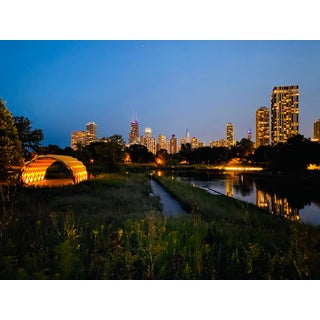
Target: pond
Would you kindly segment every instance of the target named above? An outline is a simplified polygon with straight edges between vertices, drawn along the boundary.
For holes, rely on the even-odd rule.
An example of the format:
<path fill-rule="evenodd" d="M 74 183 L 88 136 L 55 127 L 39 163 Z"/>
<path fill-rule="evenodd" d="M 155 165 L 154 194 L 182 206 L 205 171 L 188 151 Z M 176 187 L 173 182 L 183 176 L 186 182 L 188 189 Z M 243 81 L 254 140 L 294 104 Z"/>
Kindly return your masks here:
<path fill-rule="evenodd" d="M 285 179 L 262 176 L 236 172 L 228 172 L 230 173 L 211 174 L 213 173 L 199 174 L 187 174 L 183 175 L 174 173 L 174 178 L 178 180 L 186 181 L 204 189 L 213 194 L 221 194 L 252 203 L 273 213 L 284 216 L 289 219 L 303 222 L 314 225 L 320 225 L 320 195 L 319 188 L 299 182 L 293 179 L 289 180 Z"/>

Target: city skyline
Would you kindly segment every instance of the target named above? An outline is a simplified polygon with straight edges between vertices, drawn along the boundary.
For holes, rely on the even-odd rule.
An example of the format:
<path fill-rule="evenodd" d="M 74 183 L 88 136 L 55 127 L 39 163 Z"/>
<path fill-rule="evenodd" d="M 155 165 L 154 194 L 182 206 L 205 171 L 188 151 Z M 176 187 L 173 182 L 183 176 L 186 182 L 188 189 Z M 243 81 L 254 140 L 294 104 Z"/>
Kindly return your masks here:
<path fill-rule="evenodd" d="M 320 98 L 318 94 L 320 70 L 317 60 L 320 53 L 320 41 L 216 41 L 190 41 L 92 41 L 0 41 L 0 67 L 3 75 L 0 80 L 0 96 L 7 102 L 7 106 L 14 116 L 24 116 L 30 119 L 33 127 L 43 129 L 45 137 L 43 145 L 54 144 L 64 147 L 70 146 L 70 133 L 89 121 L 98 123 L 98 137 L 121 134 L 127 143 L 131 116 L 136 112 L 141 131 L 150 126 L 156 136 L 161 133 L 169 138 L 173 134 L 179 138 L 184 137 L 186 128 L 190 130 L 192 137 L 197 137 L 207 145 L 213 140 L 225 139 L 225 126 L 229 121 L 234 127 L 234 140 L 239 141 L 247 136 L 248 129 L 255 129 L 255 112 L 261 106 L 270 107 L 272 88 L 279 86 L 299 85 L 299 132 L 307 138 L 313 138 L 313 124 L 319 117 Z"/>

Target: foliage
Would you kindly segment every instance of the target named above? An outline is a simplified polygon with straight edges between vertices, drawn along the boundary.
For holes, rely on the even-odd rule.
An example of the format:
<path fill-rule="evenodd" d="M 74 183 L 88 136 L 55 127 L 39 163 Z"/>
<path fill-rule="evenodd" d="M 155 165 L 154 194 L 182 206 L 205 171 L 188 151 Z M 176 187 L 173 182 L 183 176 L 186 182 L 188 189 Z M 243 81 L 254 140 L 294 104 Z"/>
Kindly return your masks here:
<path fill-rule="evenodd" d="M 36 129 L 32 130 L 31 126 L 31 122 L 28 118 L 21 116 L 16 116 L 12 119 L 14 119 L 14 123 L 17 129 L 19 138 L 22 143 L 23 151 L 23 155 L 26 161 L 27 160 L 31 160 L 33 151 L 34 152 L 38 152 L 41 142 L 44 138 L 43 131 L 40 129 Z"/>
<path fill-rule="evenodd" d="M 135 145 L 130 145 L 126 150 L 130 155 L 131 161 L 135 163 L 146 163 L 153 162 L 154 160 L 154 155 L 150 152 L 148 150 L 146 146 L 138 144 L 133 144 Z"/>
<path fill-rule="evenodd" d="M 319 265 L 320 261 L 320 235 L 319 228 L 291 222 L 267 214 L 243 203 L 219 196 L 213 196 L 189 185 L 161 178 L 163 185 L 179 199 L 186 199 L 184 205 L 190 207 L 190 216 L 167 217 L 161 214 L 159 199 L 149 196 L 151 189 L 146 176 L 139 174 L 118 175 L 109 174 L 72 186 L 60 188 L 38 188 L 17 189 L 17 196 L 14 205 L 17 217 L 0 234 L 0 279 L 7 279 L 320 279 Z"/>
<path fill-rule="evenodd" d="M 308 164 L 320 164 L 320 144 L 316 142 L 313 142 L 301 135 L 297 135 L 288 139 L 286 143 L 280 143 L 274 146 L 270 146 L 260 147 L 254 151 L 255 153 L 252 159 L 257 162 L 267 162 L 270 168 L 275 171 L 279 171 L 285 173 L 296 173 L 305 170 Z"/>
<path fill-rule="evenodd" d="M 21 142 L 19 139 L 18 133 L 14 123 L 12 115 L 5 105 L 5 103 L 0 97 L 0 181 L 6 181 L 8 177 L 8 171 L 11 165 L 20 165 L 22 156 L 21 147 Z"/>

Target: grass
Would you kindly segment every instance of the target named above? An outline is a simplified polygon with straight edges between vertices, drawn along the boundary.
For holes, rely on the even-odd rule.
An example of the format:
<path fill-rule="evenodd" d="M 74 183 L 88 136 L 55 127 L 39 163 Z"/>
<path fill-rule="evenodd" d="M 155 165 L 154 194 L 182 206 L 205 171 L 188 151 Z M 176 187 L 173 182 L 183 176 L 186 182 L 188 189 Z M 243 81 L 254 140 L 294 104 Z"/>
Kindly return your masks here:
<path fill-rule="evenodd" d="M 78 185 L 55 188 L 29 188 L 16 190 L 12 203 L 15 218 L 1 231 L 0 252 L 0 279 L 7 279 L 320 279 L 319 229 L 295 223 L 273 216 L 237 201 L 219 196 L 213 196 L 189 185 L 160 178 L 161 182 L 171 194 L 175 196 L 191 214 L 187 216 L 167 217 L 161 214 L 159 198 L 149 196 L 151 190 L 147 175 L 134 173 L 130 174 L 106 174 Z"/>

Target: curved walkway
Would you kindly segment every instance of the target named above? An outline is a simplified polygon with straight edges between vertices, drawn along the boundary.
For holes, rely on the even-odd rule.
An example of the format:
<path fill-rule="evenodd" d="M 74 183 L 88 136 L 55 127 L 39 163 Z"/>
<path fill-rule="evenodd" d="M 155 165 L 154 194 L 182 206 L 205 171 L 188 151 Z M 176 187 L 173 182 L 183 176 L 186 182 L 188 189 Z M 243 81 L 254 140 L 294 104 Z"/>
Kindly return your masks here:
<path fill-rule="evenodd" d="M 172 197 L 169 193 L 164 190 L 157 182 L 152 179 L 150 181 L 153 194 L 160 197 L 161 205 L 162 203 L 163 213 L 170 216 L 176 216 L 182 214 L 187 214 L 187 212 L 181 207 L 180 203 L 173 198 Z"/>

